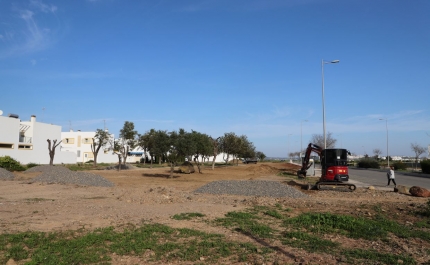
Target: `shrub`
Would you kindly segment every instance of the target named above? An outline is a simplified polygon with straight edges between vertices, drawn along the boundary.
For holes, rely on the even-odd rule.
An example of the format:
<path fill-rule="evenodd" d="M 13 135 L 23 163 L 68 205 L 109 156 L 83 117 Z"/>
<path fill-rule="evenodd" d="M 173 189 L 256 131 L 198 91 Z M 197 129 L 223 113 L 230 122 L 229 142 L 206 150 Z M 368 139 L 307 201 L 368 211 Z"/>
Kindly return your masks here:
<path fill-rule="evenodd" d="M 430 174 L 430 160 L 428 159 L 424 160 L 422 160 L 420 164 L 421 164 L 422 173 L 425 173 Z"/>
<path fill-rule="evenodd" d="M 24 171 L 25 169 L 18 161 L 14 159 L 9 156 L 2 156 L 4 157 L 0 157 L 0 167 L 1 167 L 9 171 Z"/>
<path fill-rule="evenodd" d="M 37 166 L 39 166 L 39 164 L 33 163 L 31 162 L 27 164 L 26 167 L 27 169 Z"/>
<path fill-rule="evenodd" d="M 393 163 L 393 166 L 395 170 L 405 170 L 407 169 L 407 165 L 404 163 L 400 161 L 397 161 Z"/>
<path fill-rule="evenodd" d="M 378 168 L 380 167 L 378 161 L 372 158 L 363 158 L 358 161 L 357 167 L 362 168 Z"/>

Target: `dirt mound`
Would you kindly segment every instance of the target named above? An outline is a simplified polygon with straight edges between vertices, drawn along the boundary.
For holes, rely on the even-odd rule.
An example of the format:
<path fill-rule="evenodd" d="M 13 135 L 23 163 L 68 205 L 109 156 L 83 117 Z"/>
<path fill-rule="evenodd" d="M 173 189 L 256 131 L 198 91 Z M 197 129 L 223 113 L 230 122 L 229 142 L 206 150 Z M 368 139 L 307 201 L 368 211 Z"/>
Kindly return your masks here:
<path fill-rule="evenodd" d="M 287 172 L 292 174 L 296 174 L 297 170 L 300 170 L 300 166 L 292 164 L 284 163 L 280 164 L 282 163 L 277 164 L 273 163 L 272 165 L 262 164 L 254 165 L 250 166 L 247 170 L 252 172 L 259 173 L 267 173 L 276 174 L 280 172 Z"/>

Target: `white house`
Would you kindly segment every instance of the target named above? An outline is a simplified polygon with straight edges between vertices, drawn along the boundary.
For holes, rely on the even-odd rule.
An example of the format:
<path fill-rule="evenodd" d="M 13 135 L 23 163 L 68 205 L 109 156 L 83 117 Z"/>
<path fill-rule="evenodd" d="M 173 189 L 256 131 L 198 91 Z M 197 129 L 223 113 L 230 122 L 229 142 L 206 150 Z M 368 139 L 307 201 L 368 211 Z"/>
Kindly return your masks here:
<path fill-rule="evenodd" d="M 94 160 L 94 156 L 91 147 L 96 132 L 83 132 L 79 130 L 77 131 L 70 130 L 69 132 L 62 132 L 61 135 L 62 142 L 61 143 L 61 150 L 65 152 L 70 152 L 75 154 L 75 159 L 74 163 L 84 163 L 91 160 Z M 114 163 L 118 162 L 118 157 L 112 153 L 109 143 L 107 146 L 102 147 L 99 151 L 97 158 L 97 163 Z M 110 138 L 113 142 L 114 135 L 110 133 Z"/>
<path fill-rule="evenodd" d="M 36 116 L 32 115 L 30 121 L 21 121 L 18 115 L 13 114 L 9 114 L 8 117 L 0 115 L 0 156 L 9 156 L 24 164 L 30 163 L 45 164 L 49 164 L 50 159 L 49 155 L 47 139 L 53 140 L 57 140 L 57 144 L 61 139 L 61 126 L 38 122 L 36 120 Z M 59 145 L 55 151 L 54 163 L 57 164 L 63 163 L 67 164 L 76 162 L 76 155 L 68 152 L 61 152 Z"/>

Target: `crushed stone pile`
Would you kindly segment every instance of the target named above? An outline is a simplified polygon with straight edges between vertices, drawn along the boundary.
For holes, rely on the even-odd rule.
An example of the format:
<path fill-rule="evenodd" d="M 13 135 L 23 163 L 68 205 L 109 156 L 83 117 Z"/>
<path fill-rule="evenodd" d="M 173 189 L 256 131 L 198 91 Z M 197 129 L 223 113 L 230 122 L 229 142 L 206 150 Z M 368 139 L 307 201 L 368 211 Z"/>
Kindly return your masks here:
<path fill-rule="evenodd" d="M 31 179 L 30 183 L 39 182 L 47 183 L 52 184 L 72 184 L 84 186 L 112 187 L 115 185 L 108 180 L 101 176 L 92 173 L 82 172 L 78 172 L 72 171 L 65 167 L 61 166 L 51 166 L 43 165 L 41 166 L 32 167 L 24 172 L 41 172 L 41 174 Z"/>
<path fill-rule="evenodd" d="M 199 193 L 220 194 L 218 195 L 226 194 L 231 195 L 254 196 L 276 197 L 280 198 L 284 197 L 295 198 L 307 198 L 307 195 L 290 186 L 281 183 L 277 181 L 251 180 L 236 181 L 230 180 L 225 180 L 221 181 L 215 181 L 207 184 L 201 187 L 193 192 Z"/>
<path fill-rule="evenodd" d="M 13 180 L 14 178 L 14 177 L 13 173 L 3 168 L 0 168 L 0 180 Z"/>

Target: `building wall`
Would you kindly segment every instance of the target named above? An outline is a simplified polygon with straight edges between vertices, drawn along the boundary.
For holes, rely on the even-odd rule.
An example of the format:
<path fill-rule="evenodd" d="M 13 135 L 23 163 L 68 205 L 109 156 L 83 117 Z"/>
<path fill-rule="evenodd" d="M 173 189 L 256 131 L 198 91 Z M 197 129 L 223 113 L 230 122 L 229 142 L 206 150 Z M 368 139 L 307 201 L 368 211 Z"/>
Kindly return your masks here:
<path fill-rule="evenodd" d="M 96 132 L 68 131 L 70 132 L 62 132 L 61 135 L 62 140 L 61 147 L 62 151 L 66 152 L 73 153 L 75 157 L 75 162 L 82 163 L 92 160 L 94 160 L 94 156 L 92 152 L 91 145 Z M 97 163 L 114 163 L 118 162 L 118 157 L 111 152 L 109 144 L 106 146 L 101 148 L 98 154 L 97 159 Z M 114 135 L 111 133 L 111 139 L 114 139 Z"/>
<path fill-rule="evenodd" d="M 20 119 L 0 116 L 0 156 L 10 156 L 23 164 L 31 163 L 44 164 L 49 164 L 50 159 L 49 155 L 47 139 L 53 140 L 57 139 L 57 144 L 61 139 L 61 126 L 37 122 L 35 116 L 32 116 L 30 121 L 21 121 Z M 59 145 L 56 149 L 56 153 L 54 159 L 54 164 L 67 163 L 75 163 L 75 157 L 68 153 L 61 152 Z M 12 148 L 5 148 L 3 144 L 12 144 Z"/>

